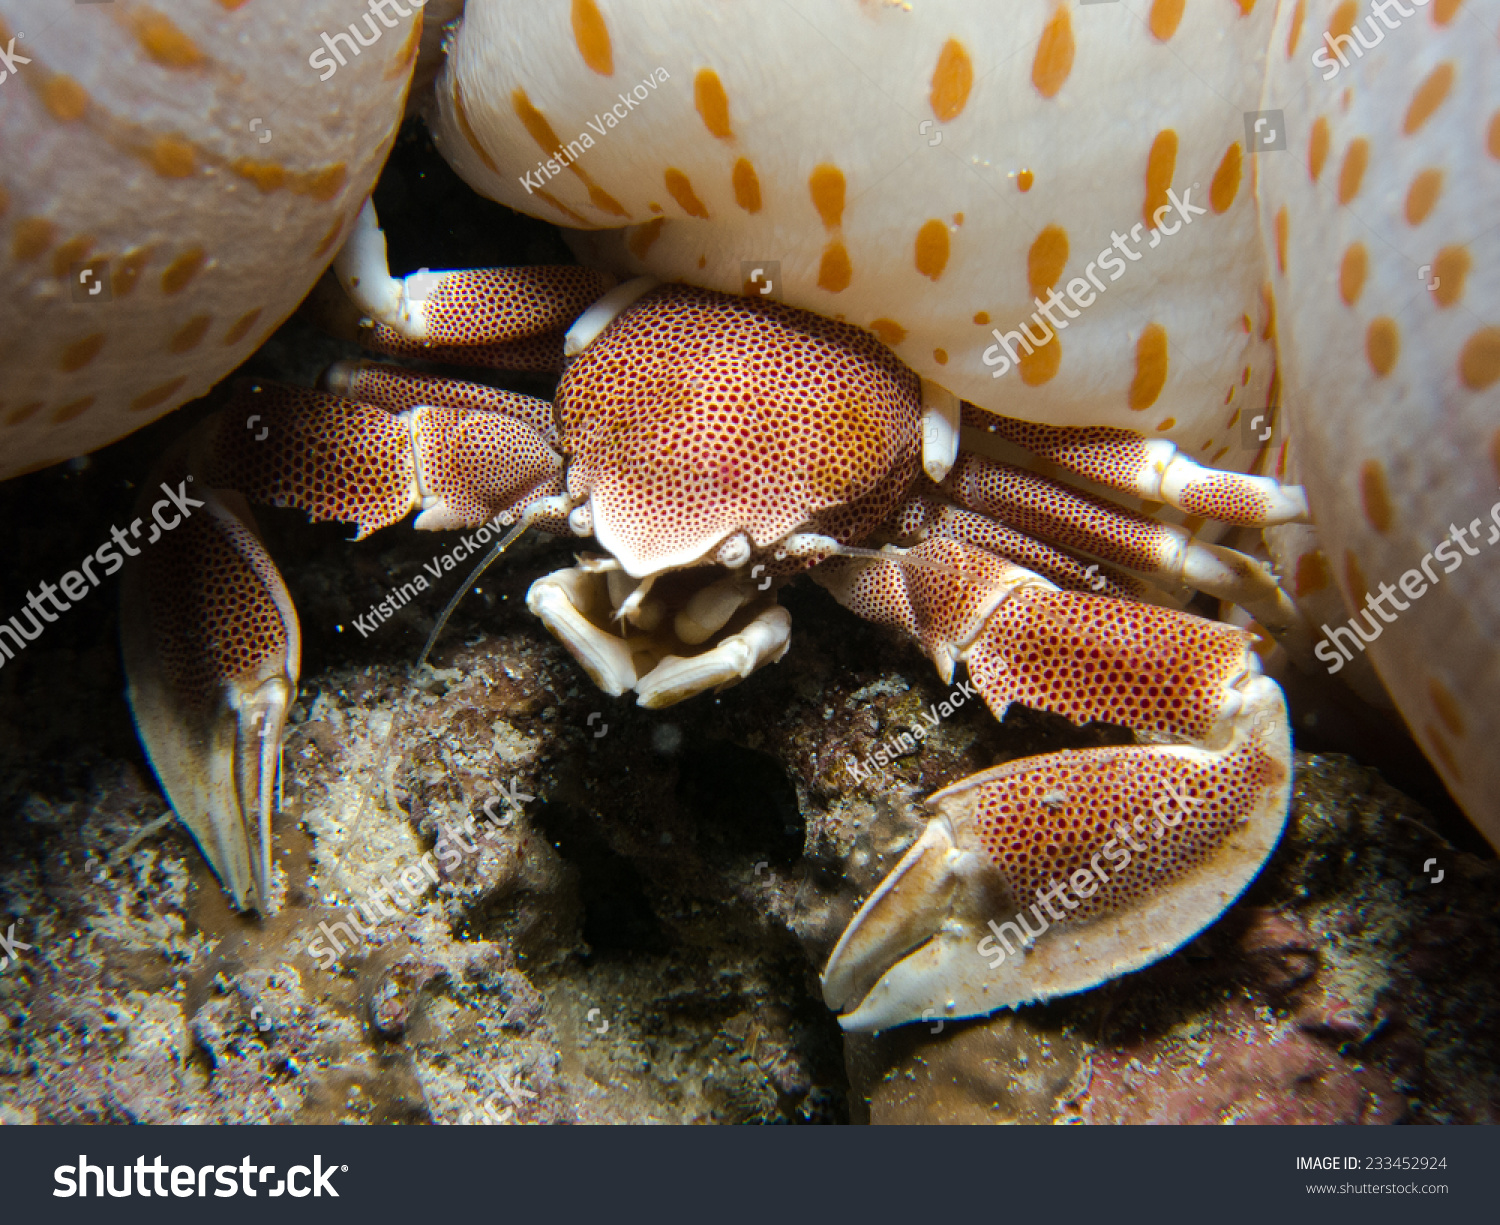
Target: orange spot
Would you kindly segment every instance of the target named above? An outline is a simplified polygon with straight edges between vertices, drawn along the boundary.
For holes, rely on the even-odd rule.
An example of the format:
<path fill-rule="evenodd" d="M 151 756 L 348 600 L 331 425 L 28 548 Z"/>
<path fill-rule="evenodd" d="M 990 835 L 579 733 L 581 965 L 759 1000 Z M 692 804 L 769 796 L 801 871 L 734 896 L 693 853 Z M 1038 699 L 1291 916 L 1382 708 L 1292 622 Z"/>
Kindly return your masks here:
<path fill-rule="evenodd" d="M 1429 695 L 1443 723 L 1451 734 L 1460 739 L 1466 736 L 1465 726 L 1459 706 L 1451 693 L 1438 678 L 1429 675 L 1428 682 Z"/>
<path fill-rule="evenodd" d="M 250 331 L 255 324 L 262 312 L 262 308 L 257 307 L 241 316 L 230 328 L 225 335 L 223 343 L 226 347 L 239 343 Z"/>
<path fill-rule="evenodd" d="M 513 110 L 531 137 L 549 159 L 564 151 L 563 142 L 559 139 L 546 118 L 530 101 L 524 89 L 516 88 L 511 95 Z M 591 204 L 598 209 L 623 217 L 629 214 L 609 193 L 598 187 L 590 176 L 575 162 L 568 162 L 567 167 L 588 188 Z M 547 198 L 541 191 L 537 195 Z"/>
<path fill-rule="evenodd" d="M 964 222 L 964 213 L 960 211 L 953 214 L 953 222 L 955 226 L 962 226 Z"/>
<path fill-rule="evenodd" d="M 732 173 L 732 183 L 736 202 L 745 211 L 752 214 L 759 212 L 762 206 L 762 197 L 757 175 L 751 162 L 742 156 L 735 164 Z"/>
<path fill-rule="evenodd" d="M 1465 246 L 1449 246 L 1440 250 L 1434 260 L 1431 274 L 1439 281 L 1432 293 L 1440 308 L 1447 308 L 1458 302 L 1463 295 L 1465 280 L 1471 266 L 1470 254 Z"/>
<path fill-rule="evenodd" d="M 1251 366 L 1247 365 L 1242 369 L 1241 382 L 1241 386 L 1247 386 L 1252 372 Z"/>
<path fill-rule="evenodd" d="M 1155 229 L 1154 217 L 1158 209 L 1169 205 L 1168 192 L 1172 182 L 1178 147 L 1178 137 L 1174 129 L 1164 129 L 1157 134 L 1150 149 L 1146 171 L 1146 190 L 1143 211 L 1143 219 L 1148 228 Z"/>
<path fill-rule="evenodd" d="M 184 375 L 142 393 L 129 402 L 128 409 L 134 412 L 144 411 L 166 401 L 179 390 L 186 381 L 186 376 Z"/>
<path fill-rule="evenodd" d="M 1433 7 L 1433 18 L 1435 23 L 1440 26 L 1447 26 L 1456 14 L 1463 0 L 1435 0 Z"/>
<path fill-rule="evenodd" d="M 1215 173 L 1210 189 L 1210 203 L 1214 212 L 1222 214 L 1231 206 L 1236 197 L 1242 174 L 1242 151 L 1239 143 L 1234 141 L 1228 149 Z"/>
<path fill-rule="evenodd" d="M 332 163 L 314 174 L 309 184 L 307 194 L 312 198 L 321 202 L 330 202 L 342 191 L 347 180 L 347 169 L 344 162 Z"/>
<path fill-rule="evenodd" d="M 572 0 L 571 21 L 575 42 L 586 65 L 597 74 L 608 77 L 613 73 L 612 48 L 608 30 L 603 18 L 593 0 Z"/>
<path fill-rule="evenodd" d="M 948 361 L 948 354 L 943 348 L 934 348 L 933 353 L 935 362 L 940 365 L 946 365 Z"/>
<path fill-rule="evenodd" d="M 1339 278 L 1339 286 L 1340 296 L 1346 305 L 1353 306 L 1359 297 L 1366 279 L 1368 262 L 1366 249 L 1361 243 L 1355 242 L 1348 247 L 1341 262 Z"/>
<path fill-rule="evenodd" d="M 1032 295 L 1037 298 L 1044 297 L 1060 278 L 1069 254 L 1068 233 L 1061 227 L 1052 225 L 1042 229 L 1028 251 L 1028 282 Z"/>
<path fill-rule="evenodd" d="M 1373 529 L 1382 534 L 1389 532 L 1393 516 L 1383 468 L 1378 460 L 1370 459 L 1361 466 L 1359 477 L 1363 512 L 1367 521 Z"/>
<path fill-rule="evenodd" d="M 158 136 L 145 151 L 145 159 L 155 172 L 165 178 L 184 178 L 193 174 L 196 168 L 196 155 L 192 146 L 187 141 L 171 136 Z"/>
<path fill-rule="evenodd" d="M 659 217 L 647 223 L 633 228 L 627 240 L 627 247 L 638 260 L 643 260 L 651 247 L 659 237 L 665 222 L 665 218 Z"/>
<path fill-rule="evenodd" d="M 812 200 L 826 228 L 832 230 L 840 225 L 845 201 L 845 178 L 841 170 L 831 164 L 823 163 L 815 167 L 809 178 L 809 188 Z"/>
<path fill-rule="evenodd" d="M 676 168 L 668 167 L 664 173 L 664 180 L 666 188 L 681 208 L 691 216 L 707 220 L 709 214 L 706 208 L 696 195 L 686 174 Z"/>
<path fill-rule="evenodd" d="M 12 238 L 12 257 L 18 261 L 33 259 L 44 253 L 54 243 L 56 236 L 56 226 L 49 220 L 39 217 L 25 218 L 17 223 Z"/>
<path fill-rule="evenodd" d="M 1452 62 L 1445 62 L 1433 70 L 1418 88 L 1412 99 L 1403 123 L 1403 134 L 1410 135 L 1416 132 L 1445 100 L 1451 88 L 1454 77 L 1454 68 Z"/>
<path fill-rule="evenodd" d="M 987 312 L 981 311 L 974 314 L 973 321 L 976 325 L 987 326 L 990 321 L 990 317 Z"/>
<path fill-rule="evenodd" d="M 1168 41 L 1177 29 L 1184 11 L 1184 0 L 1153 0 L 1149 21 L 1149 26 L 1152 36 L 1162 43 Z"/>
<path fill-rule="evenodd" d="M 930 218 L 920 229 L 915 242 L 915 262 L 918 272 L 934 281 L 940 278 L 948 262 L 950 248 L 948 228 L 939 220 Z"/>
<path fill-rule="evenodd" d="M 315 260 L 320 260 L 327 256 L 333 249 L 344 228 L 345 222 L 344 218 L 337 218 L 316 247 L 311 258 Z"/>
<path fill-rule="evenodd" d="M 455 117 L 461 132 L 465 140 L 487 169 L 496 175 L 500 174 L 498 166 L 481 144 L 469 118 L 463 94 L 458 82 L 458 77 L 456 73 L 449 76 L 453 83 L 453 99 Z M 524 100 L 524 92 L 517 91 Z"/>
<path fill-rule="evenodd" d="M 1432 754 L 1442 766 L 1446 768 L 1454 780 L 1461 783 L 1463 778 L 1450 749 L 1438 728 L 1429 722 L 1424 724 L 1423 729 L 1432 749 Z"/>
<path fill-rule="evenodd" d="M 1405 207 L 1405 216 L 1409 224 L 1415 226 L 1421 224 L 1430 213 L 1441 193 L 1443 181 L 1443 173 L 1440 169 L 1430 168 L 1420 172 L 1413 179 L 1406 198 Z"/>
<path fill-rule="evenodd" d="M 1136 345 L 1136 372 L 1129 391 L 1129 407 L 1135 411 L 1143 411 L 1153 405 L 1162 391 L 1168 372 L 1168 340 L 1166 330 L 1158 324 L 1152 322 L 1142 332 Z"/>
<path fill-rule="evenodd" d="M 72 78 L 63 74 L 56 74 L 46 81 L 40 92 L 41 100 L 53 118 L 61 122 L 71 122 L 80 119 L 87 111 L 89 100 L 87 92 Z"/>
<path fill-rule="evenodd" d="M 1484 390 L 1500 379 L 1500 327 L 1481 328 L 1469 338 L 1460 354 L 1459 369 L 1461 379 L 1466 387 L 1474 391 Z"/>
<path fill-rule="evenodd" d="M 164 294 L 172 295 L 182 291 L 196 275 L 203 265 L 205 254 L 201 248 L 194 247 L 178 257 L 162 272 L 161 285 Z"/>
<path fill-rule="evenodd" d="M 1496 160 L 1500 160 L 1500 110 L 1491 117 L 1488 128 L 1486 145 L 1488 154 Z"/>
<path fill-rule="evenodd" d="M 1338 200 L 1340 204 L 1346 204 L 1358 194 L 1368 162 L 1369 154 L 1369 141 L 1362 137 L 1352 141 L 1347 150 L 1340 171 L 1338 189 Z"/>
<path fill-rule="evenodd" d="M 1275 318 L 1276 306 L 1273 289 L 1269 282 L 1264 282 L 1261 287 L 1261 304 L 1265 318 L 1265 322 L 1261 332 L 1261 338 L 1269 341 L 1275 333 Z"/>
<path fill-rule="evenodd" d="M 1385 315 L 1372 321 L 1367 330 L 1366 343 L 1367 360 L 1377 377 L 1385 377 L 1395 365 L 1399 355 L 1399 334 L 1395 321 Z"/>
<path fill-rule="evenodd" d="M 537 197 L 581 226 L 588 226 L 592 224 L 580 214 L 543 189 L 538 188 L 533 192 Z"/>
<path fill-rule="evenodd" d="M 1028 169 L 1024 169 L 1016 174 L 1016 182 L 1019 190 L 1023 193 L 1028 192 L 1033 184 L 1034 180 L 1034 176 L 1032 171 Z"/>
<path fill-rule="evenodd" d="M 1061 346 L 1054 334 L 1047 343 L 1029 353 L 1022 352 L 1018 364 L 1022 381 L 1029 386 L 1037 386 L 1045 383 L 1055 376 L 1060 366 Z"/>
<path fill-rule="evenodd" d="M 950 38 L 943 45 L 931 80 L 930 103 L 933 113 L 938 120 L 944 122 L 954 119 L 964 110 L 973 82 L 973 67 L 968 53 L 958 40 Z"/>
<path fill-rule="evenodd" d="M 1054 97 L 1067 79 L 1073 63 L 1075 46 L 1068 9 L 1060 6 L 1044 28 L 1037 45 L 1032 68 L 1032 84 L 1045 99 Z"/>
<path fill-rule="evenodd" d="M 147 9 L 141 11 L 135 18 L 136 38 L 150 60 L 163 67 L 173 69 L 190 69 L 200 67 L 206 58 L 193 41 L 163 14 Z"/>
<path fill-rule="evenodd" d="M 57 424 L 65 423 L 74 419 L 91 407 L 97 398 L 93 395 L 89 395 L 70 402 L 58 408 L 52 415 L 51 420 Z"/>
<path fill-rule="evenodd" d="M 1241 17 L 1249 16 L 1253 9 L 1256 0 L 1237 0 L 1241 13 Z"/>
<path fill-rule="evenodd" d="M 101 332 L 92 334 L 70 344 L 65 347 L 58 362 L 58 369 L 65 373 L 75 372 L 90 363 L 97 355 L 105 343 L 105 334 Z"/>
<path fill-rule="evenodd" d="M 193 317 L 176 332 L 169 341 L 168 350 L 175 354 L 185 353 L 193 349 L 201 342 L 211 323 L 211 316 L 204 314 Z"/>
<path fill-rule="evenodd" d="M 1288 61 L 1292 58 L 1296 50 L 1305 14 L 1305 0 L 1297 0 L 1289 24 L 1289 32 L 1286 53 Z"/>
<path fill-rule="evenodd" d="M 1333 12 L 1328 28 L 1328 33 L 1331 38 L 1336 39 L 1350 35 L 1357 16 L 1357 7 L 1356 0 L 1344 0 Z"/>
<path fill-rule="evenodd" d="M 54 250 L 52 256 L 52 271 L 56 277 L 65 277 L 69 275 L 72 265 L 83 261 L 92 247 L 94 241 L 86 236 L 80 236 L 66 242 Z"/>
<path fill-rule="evenodd" d="M 6 418 L 6 425 L 15 425 L 20 424 L 27 420 L 43 407 L 45 402 L 39 400 L 30 402 L 11 412 Z"/>
<path fill-rule="evenodd" d="M 1287 209 L 1284 204 L 1276 213 L 1274 219 L 1274 232 L 1276 255 L 1278 271 L 1284 276 L 1286 271 L 1286 254 L 1288 235 L 1288 218 Z"/>
<path fill-rule="evenodd" d="M 127 253 L 121 260 L 113 264 L 111 276 L 111 286 L 113 297 L 119 299 L 130 294 L 151 254 L 148 248 L 136 248 Z"/>
<path fill-rule="evenodd" d="M 890 347 L 898 345 L 906 338 L 907 332 L 900 324 L 890 319 L 881 318 L 872 321 L 868 326 L 868 330 L 872 332 L 885 344 Z"/>
<path fill-rule="evenodd" d="M 848 286 L 852 276 L 852 267 L 846 250 L 841 242 L 833 241 L 826 246 L 821 258 L 817 283 L 819 287 L 832 292 L 840 292 Z"/>
<path fill-rule="evenodd" d="M 235 174 L 254 183 L 260 191 L 268 193 L 282 188 L 286 181 L 286 172 L 284 167 L 277 163 L 241 157 L 232 163 L 231 168 Z"/>
<path fill-rule="evenodd" d="M 1158 424 L 1156 429 L 1160 431 L 1170 430 L 1175 427 L 1176 422 L 1174 417 L 1168 417 Z"/>
<path fill-rule="evenodd" d="M 1316 183 L 1326 160 L 1330 145 L 1330 132 L 1327 118 L 1320 116 L 1312 125 L 1309 144 L 1308 167 L 1311 180 Z"/>
<path fill-rule="evenodd" d="M 1326 559 L 1320 551 L 1314 550 L 1300 556 L 1296 564 L 1293 583 L 1295 596 L 1300 597 L 1327 588 L 1332 578 Z"/>
<path fill-rule="evenodd" d="M 233 12 L 243 6 L 249 0 L 218 0 L 219 5 L 227 11 Z"/>
<path fill-rule="evenodd" d="M 718 139 L 731 140 L 734 135 L 730 125 L 728 100 L 720 79 L 712 69 L 703 68 L 696 75 L 694 85 L 695 106 L 709 132 Z"/>

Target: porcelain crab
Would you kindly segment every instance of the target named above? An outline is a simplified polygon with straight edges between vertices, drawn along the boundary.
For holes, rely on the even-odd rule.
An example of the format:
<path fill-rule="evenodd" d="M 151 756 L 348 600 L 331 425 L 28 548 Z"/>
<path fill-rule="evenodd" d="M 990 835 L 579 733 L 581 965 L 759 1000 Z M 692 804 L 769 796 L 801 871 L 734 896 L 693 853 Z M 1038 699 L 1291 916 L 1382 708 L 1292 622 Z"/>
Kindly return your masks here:
<path fill-rule="evenodd" d="M 644 16 L 592 0 L 544 6 L 470 0 L 425 107 L 448 157 L 480 191 L 570 226 L 599 229 L 598 241 L 578 240 L 587 262 L 735 291 L 770 264 L 787 302 L 868 328 L 929 383 L 922 399 L 927 471 L 935 477 L 993 424 L 958 403 L 1006 416 L 1008 439 L 1151 510 L 1164 501 L 1157 462 L 1186 452 L 1219 467 L 1305 476 L 1331 563 L 1297 527 L 1285 528 L 1280 570 L 1313 620 L 1338 620 L 1336 583 L 1357 600 L 1369 575 L 1397 576 L 1491 485 L 1497 355 L 1493 240 L 1481 223 L 1500 160 L 1492 73 L 1493 22 L 1482 5 L 1438 0 L 1409 21 L 1410 52 L 1360 41 L 1337 86 L 1324 87 L 1312 57 L 1322 36 L 1343 47 L 1356 18 L 1353 4 L 1152 2 L 1147 9 L 1031 3 L 983 15 L 961 6 L 829 5 L 800 13 L 796 33 L 751 11 L 661 4 Z M 1369 650 L 1451 787 L 1494 838 L 1492 767 L 1463 747 L 1484 740 L 1496 667 L 1494 568 L 1474 565 L 1433 593 Z M 170 121 L 156 116 L 150 142 L 101 142 L 101 156 L 168 169 L 185 166 L 180 195 L 237 186 L 243 201 L 304 199 L 266 157 L 171 159 Z M 259 242 L 253 209 L 242 216 L 235 258 L 285 292 L 355 229 L 364 170 L 339 186 L 306 273 L 289 277 L 274 223 Z M 194 17 L 131 27 L 149 80 L 219 83 L 210 27 Z M 115 345 L 82 329 L 48 378 L 99 377 L 102 389 L 7 410 L 10 425 L 93 420 L 119 363 Z M 31 76 L 24 121 L 65 141 L 109 112 L 54 62 Z M 162 361 L 180 364 L 247 288 L 195 274 L 215 267 L 200 251 L 184 285 L 211 302 L 164 332 Z M 327 93 L 396 102 L 404 73 L 389 71 L 416 47 L 415 22 L 370 57 L 343 61 Z M 843 560 L 843 582 L 932 583 L 950 561 L 923 567 L 919 544 L 906 562 Z M 346 16 L 327 4 L 283 24 L 282 68 Z M 53 259 L 95 249 L 29 224 L 11 266 L 35 269 L 35 242 Z M 141 390 L 137 414 L 151 416 L 202 385 L 205 370 Z M 1264 623 L 1296 632 L 1281 601 L 1231 582 L 1221 592 L 1255 603 Z M 621 569 L 570 580 L 581 603 L 642 579 Z M 923 873 L 904 866 L 872 902 L 890 907 Z M 175 277 L 135 318 L 144 324 L 177 305 Z M 57 284 L 28 275 L 22 287 L 53 304 Z M 830 994 L 846 1004 L 852 978 L 830 970 Z M 1289 454 L 1274 430 L 1285 404 L 1295 446 Z M 1435 665 L 1422 643 L 1448 642 L 1453 660 Z M 269 803 L 240 772 L 238 802 Z M 1410 447 L 1412 415 L 1424 413 L 1423 448 Z M 18 241 L 38 210 L 13 210 Z M 243 39 L 247 15 L 233 10 L 225 28 Z M 653 616 L 649 589 L 626 612 Z M 1191 529 L 1211 507 L 1187 503 Z M 1442 499 L 1430 474 L 1449 465 Z"/>

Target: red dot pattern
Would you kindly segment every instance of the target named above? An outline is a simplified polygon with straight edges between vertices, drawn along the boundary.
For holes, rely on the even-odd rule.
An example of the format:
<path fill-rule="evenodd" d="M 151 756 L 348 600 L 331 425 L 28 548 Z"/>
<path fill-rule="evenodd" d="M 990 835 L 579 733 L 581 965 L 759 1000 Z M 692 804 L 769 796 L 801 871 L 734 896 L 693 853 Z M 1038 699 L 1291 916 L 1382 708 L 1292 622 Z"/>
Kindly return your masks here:
<path fill-rule="evenodd" d="M 582 267 L 561 265 L 540 265 L 451 271 L 440 279 L 425 299 L 424 314 L 429 340 L 435 345 L 470 346 L 514 341 L 546 332 L 565 331 L 572 321 L 605 292 L 606 280 L 600 273 Z"/>
<path fill-rule="evenodd" d="M 420 405 L 499 412 L 526 422 L 541 436 L 550 441 L 556 438 L 555 416 L 550 402 L 513 392 L 380 363 L 360 363 L 351 379 L 347 398 L 398 413 Z"/>
<path fill-rule="evenodd" d="M 1148 572 L 1158 570 L 1169 533 L 1156 521 L 1033 472 L 976 455 L 963 454 L 941 486 L 959 504 L 994 517 L 1025 534 L 1054 542 L 1065 547 L 1087 552 L 1117 565 Z"/>
<path fill-rule="evenodd" d="M 906 544 L 939 536 L 973 545 L 1030 570 L 1067 589 L 1122 599 L 1139 599 L 1146 589 L 1142 581 L 1100 565 L 1086 562 L 977 513 L 921 496 L 908 499 L 892 519 L 892 526 Z"/>
<path fill-rule="evenodd" d="M 1238 824 L 1247 819 L 1285 776 L 1285 768 L 1252 742 L 1225 756 L 1190 761 L 1146 747 L 1094 749 L 1046 755 L 1016 763 L 1015 771 L 977 785 L 973 827 L 979 843 L 1006 882 L 1018 910 L 1038 904 L 1038 915 L 1051 923 L 1058 922 L 1036 896 L 1056 883 L 1065 889 L 1049 896 L 1053 909 L 1075 923 L 1150 901 L 1192 870 L 1210 862 Z M 1088 870 L 1094 879 L 1072 881 L 1073 872 Z M 1028 926 L 1035 931 L 1036 917 L 1028 916 Z"/>
<path fill-rule="evenodd" d="M 1185 486 L 1178 499 L 1181 509 L 1191 514 L 1231 524 L 1252 525 L 1262 524 L 1272 508 L 1271 499 L 1254 486 L 1232 474 L 1214 474 L 1204 479 Z"/>
<path fill-rule="evenodd" d="M 814 522 L 843 540 L 863 522 L 876 523 L 892 510 L 919 458 L 920 400 L 918 378 L 872 336 L 860 329 L 761 299 L 733 297 L 683 286 L 663 286 L 616 319 L 569 367 L 560 383 L 556 401 L 569 460 L 568 492 L 579 500 L 592 496 L 597 519 L 607 521 L 625 549 L 641 562 L 685 551 L 706 551 L 739 530 L 761 549 Z"/>
<path fill-rule="evenodd" d="M 1202 741 L 1217 719 L 1225 687 L 1249 665 L 1251 635 L 1237 628 L 1157 606 L 1032 587 L 1017 591 L 1002 605 L 968 655 L 967 664 L 976 685 L 997 715 L 1012 701 L 1060 714 L 1078 723 L 1098 720 Z"/>
<path fill-rule="evenodd" d="M 376 323 L 361 330 L 358 342 L 373 351 L 393 356 L 453 365 L 469 365 L 510 371 L 550 373 L 562 371 L 565 333 L 561 329 L 514 341 L 467 346 L 431 344 L 406 338 L 383 324 Z"/>
<path fill-rule="evenodd" d="M 269 383 L 240 387 L 230 404 L 216 419 L 209 441 L 210 484 L 237 490 L 254 500 L 271 505 L 304 509 L 314 521 L 333 520 L 358 524 L 360 537 L 404 518 L 413 508 L 415 470 L 407 426 L 388 412 L 326 393 Z M 246 431 L 251 417 L 257 417 L 253 431 Z"/>
<path fill-rule="evenodd" d="M 1071 472 L 1117 490 L 1132 492 L 1136 489 L 1139 475 L 1149 462 L 1144 437 L 1132 431 L 1107 427 L 1074 428 L 1043 425 L 989 414 L 965 402 L 962 411 L 962 425 L 992 433 Z"/>
<path fill-rule="evenodd" d="M 157 657 L 179 709 L 207 721 L 222 709 L 222 686 L 228 682 L 251 687 L 266 677 L 280 674 L 288 643 L 287 631 L 271 593 L 285 588 L 259 540 L 240 523 L 212 517 L 206 508 L 196 508 L 180 525 L 143 550 L 147 596 Z"/>
<path fill-rule="evenodd" d="M 536 498 L 561 493 L 561 458 L 530 424 L 499 412 L 433 408 L 422 417 L 416 436 L 418 457 L 426 492 L 440 496 L 449 510 L 462 517 L 467 526 L 478 526 L 504 511 L 517 511 Z"/>

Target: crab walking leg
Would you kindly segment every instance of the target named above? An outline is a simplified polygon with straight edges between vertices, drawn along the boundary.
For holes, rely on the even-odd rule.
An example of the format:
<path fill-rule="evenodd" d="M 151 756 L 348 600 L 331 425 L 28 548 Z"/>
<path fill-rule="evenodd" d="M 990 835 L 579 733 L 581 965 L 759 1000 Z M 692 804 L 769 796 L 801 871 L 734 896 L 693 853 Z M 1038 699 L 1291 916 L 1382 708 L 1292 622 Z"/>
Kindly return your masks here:
<path fill-rule="evenodd" d="M 978 513 L 935 498 L 917 495 L 910 497 L 891 518 L 890 527 L 905 542 L 916 543 L 939 537 L 971 544 L 1045 577 L 1062 588 L 1124 599 L 1149 599 L 1153 593 L 1143 581 L 1112 567 L 1090 563 Z"/>
<path fill-rule="evenodd" d="M 835 949 L 823 976 L 825 998 L 848 1030 L 878 1029 L 921 1018 L 927 1009 L 958 1018 L 1079 991 L 1164 957 L 1214 920 L 1244 889 L 1270 854 L 1285 824 L 1291 782 L 1290 737 L 1281 690 L 1260 672 L 1245 632 L 1166 609 L 1061 591 L 1027 572 L 954 542 L 937 539 L 914 550 L 967 574 L 960 584 L 941 572 L 885 562 L 845 565 L 824 583 L 861 616 L 906 627 L 949 678 L 959 661 L 998 717 L 1014 700 L 1080 720 L 1102 719 L 1183 737 L 1193 743 L 1086 750 L 1034 757 L 985 771 L 931 798 L 935 813 L 924 834 L 856 915 Z"/>
<path fill-rule="evenodd" d="M 1274 635 L 1300 626 L 1297 610 L 1265 567 L 1239 552 L 1195 540 L 1185 529 L 1150 518 L 1022 468 L 966 452 L 940 487 L 960 505 L 992 516 L 1025 533 L 1148 575 L 1182 583 L 1243 607 Z"/>
<path fill-rule="evenodd" d="M 609 289 L 613 281 L 605 274 L 576 266 L 550 265 L 414 273 L 402 278 L 391 277 L 388 268 L 386 245 L 372 202 L 367 200 L 344 247 L 334 261 L 334 269 L 347 295 L 364 314 L 409 341 L 442 346 L 475 346 L 517 341 L 567 329 L 574 319 Z"/>
<path fill-rule="evenodd" d="M 551 443 L 557 436 L 554 410 L 548 402 L 510 391 L 453 379 L 383 363 L 364 361 L 337 361 L 325 370 L 321 381 L 324 388 L 333 394 L 397 414 L 422 406 L 498 412 L 524 421 Z"/>
<path fill-rule="evenodd" d="M 514 394 L 485 392 L 474 409 L 418 405 L 398 414 L 322 392 L 264 383 L 244 387 L 224 411 L 204 423 L 193 437 L 194 458 L 215 485 L 236 488 L 255 501 L 304 509 L 314 521 L 335 520 L 357 524 L 356 540 L 420 510 L 414 526 L 423 531 L 477 527 L 489 521 L 513 522 L 535 504 L 560 493 L 562 459 L 532 420 L 547 420 L 551 408 L 538 400 L 523 405 L 515 415 L 491 407 L 509 405 Z M 252 417 L 263 423 L 265 437 L 247 442 L 242 423 Z M 449 383 L 441 394 L 460 401 L 466 384 Z M 398 394 L 394 380 L 385 389 L 389 396 Z"/>
<path fill-rule="evenodd" d="M 188 486 L 205 503 L 129 565 L 122 581 L 122 640 L 128 696 L 139 734 L 173 809 L 187 825 L 237 907 L 268 912 L 271 896 L 271 823 L 283 728 L 299 682 L 300 638 L 296 615 L 282 579 L 262 546 L 245 500 L 230 491 L 199 488 Z M 184 467 L 167 465 L 174 481 L 186 475 Z"/>
<path fill-rule="evenodd" d="M 962 426 L 993 434 L 1067 471 L 1114 490 L 1170 505 L 1192 515 L 1234 525 L 1263 526 L 1305 520 L 1309 510 L 1301 487 L 1283 485 L 1271 478 L 1205 468 L 1181 453 L 1176 445 L 1164 439 L 1148 439 L 1133 431 L 1114 428 L 1056 427 L 992 415 L 965 403 Z"/>

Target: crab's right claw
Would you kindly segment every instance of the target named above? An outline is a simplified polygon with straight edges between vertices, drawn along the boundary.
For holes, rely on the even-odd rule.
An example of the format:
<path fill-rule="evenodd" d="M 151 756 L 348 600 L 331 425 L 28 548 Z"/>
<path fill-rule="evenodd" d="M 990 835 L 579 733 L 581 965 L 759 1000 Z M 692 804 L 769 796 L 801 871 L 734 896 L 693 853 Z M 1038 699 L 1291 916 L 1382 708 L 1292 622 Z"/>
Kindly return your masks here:
<path fill-rule="evenodd" d="M 130 702 L 141 739 L 172 807 L 188 827 L 237 907 L 268 912 L 271 901 L 271 823 L 284 725 L 296 693 L 300 663 L 300 638 L 297 617 L 283 582 L 258 538 L 247 504 L 238 494 L 178 483 L 184 472 L 173 466 L 169 484 L 188 490 L 185 515 L 169 531 L 152 524 L 153 537 L 122 577 L 122 641 Z M 166 511 L 158 523 L 172 522 L 178 511 Z"/>
<path fill-rule="evenodd" d="M 1233 718 L 1234 733 L 1227 747 L 1136 746 L 1064 752 L 1023 759 L 975 775 L 931 797 L 936 814 L 920 839 L 862 907 L 838 943 L 823 977 L 825 999 L 847 1030 L 876 1030 L 925 1017 L 961 1018 L 1077 992 L 1165 957 L 1218 917 L 1246 888 L 1273 849 L 1284 826 L 1291 778 L 1289 734 L 1280 689 L 1264 675 L 1252 674 L 1238 688 L 1244 704 Z"/>

